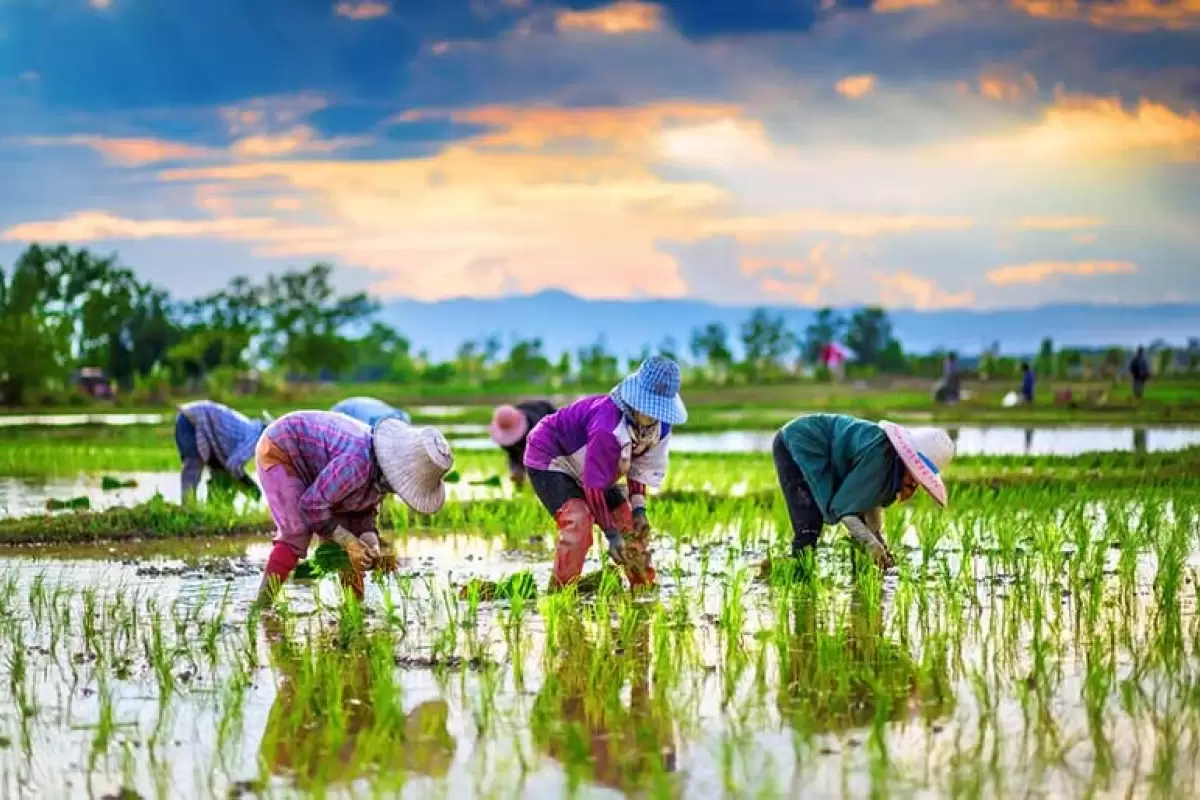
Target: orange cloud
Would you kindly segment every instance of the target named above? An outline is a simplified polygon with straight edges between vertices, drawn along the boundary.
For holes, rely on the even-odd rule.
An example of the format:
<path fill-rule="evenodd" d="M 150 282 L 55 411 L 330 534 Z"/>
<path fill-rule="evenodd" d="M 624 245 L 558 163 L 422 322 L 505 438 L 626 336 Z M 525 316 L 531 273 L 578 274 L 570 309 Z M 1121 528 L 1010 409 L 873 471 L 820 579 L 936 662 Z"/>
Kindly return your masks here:
<path fill-rule="evenodd" d="M 894 13 L 919 8 L 930 8 L 935 7 L 941 4 L 941 0 L 879 0 L 870 7 L 874 12 L 881 13 Z"/>
<path fill-rule="evenodd" d="M 924 278 L 905 271 L 901 271 L 892 274 L 874 273 L 872 278 L 880 287 L 881 303 L 889 306 L 902 305 L 895 300 L 902 298 L 913 307 L 920 310 L 931 309 L 968 307 L 974 304 L 975 298 L 973 292 L 950 293 L 942 290 L 930 279 Z"/>
<path fill-rule="evenodd" d="M 622 149 L 642 151 L 664 128 L 742 117 L 741 107 L 732 104 L 666 101 L 630 107 L 613 106 L 579 108 L 488 106 L 453 111 L 421 110 L 406 112 L 391 121 L 400 123 L 432 118 L 448 118 L 458 122 L 497 128 L 471 139 L 471 143 L 479 147 L 541 149 L 552 143 L 583 142 L 602 143 Z"/>
<path fill-rule="evenodd" d="M 148 138 L 109 138 L 93 135 L 73 135 L 60 137 L 31 137 L 24 140 L 26 144 L 34 146 L 79 146 L 89 148 L 99 153 L 109 162 L 125 166 L 140 166 L 159 162 L 197 159 L 212 155 L 210 150 L 182 143 Z"/>
<path fill-rule="evenodd" d="M 309 126 L 300 125 L 278 134 L 263 134 L 248 136 L 234 142 L 231 147 L 232 153 L 241 158 L 270 158 L 301 153 L 326 153 L 363 144 L 370 140 L 359 137 L 348 137 L 324 140 Z"/>
<path fill-rule="evenodd" d="M 834 283 L 835 269 L 825 258 L 828 243 L 822 243 L 812 248 L 806 259 L 783 259 L 754 256 L 743 257 L 740 262 L 740 271 L 749 277 L 755 277 L 765 273 L 782 273 L 782 278 L 776 274 L 770 274 L 759 280 L 759 286 L 765 292 L 775 297 L 804 305 L 814 305 L 818 303 L 826 287 Z"/>
<path fill-rule="evenodd" d="M 984 73 L 979 80 L 979 92 L 983 97 L 1000 102 L 1017 102 L 1036 95 L 1038 90 L 1038 83 L 1031 73 L 1024 73 L 1018 78 L 1012 78 L 1000 73 Z"/>
<path fill-rule="evenodd" d="M 873 92 L 876 86 L 876 76 L 869 74 L 861 74 L 846 77 L 838 81 L 835 86 L 837 92 L 845 97 L 852 99 L 859 99 Z"/>
<path fill-rule="evenodd" d="M 987 161 L 1005 159 L 1024 164 L 1041 160 L 1060 162 L 1083 160 L 1090 163 L 1100 158 L 1110 156 L 1124 159 L 1138 153 L 1159 153 L 1178 160 L 1195 160 L 1200 158 L 1200 113 L 1193 111 L 1178 113 L 1166 106 L 1143 98 L 1132 111 L 1124 108 L 1119 99 L 1063 95 L 1045 111 L 1042 119 L 1029 127 L 1006 135 L 982 137 L 949 147 L 950 151 L 959 150 L 976 159 Z M 945 155 L 947 148 L 934 148 L 930 155 L 939 159 Z"/>
<path fill-rule="evenodd" d="M 1098 27 L 1135 31 L 1143 31 L 1162 28 L 1174 30 L 1200 28 L 1200 0 L 1107 0 L 1103 2 L 1089 2 L 1085 0 L 1010 0 L 1013 7 L 1031 16 L 1043 18 L 1086 21 Z"/>
<path fill-rule="evenodd" d="M 663 19 L 662 9 L 655 4 L 622 0 L 608 6 L 586 11 L 561 10 L 556 13 L 555 22 L 557 29 L 561 31 L 587 31 L 612 35 L 650 32 L 660 29 Z"/>
<path fill-rule="evenodd" d="M 335 6 L 335 13 L 339 16 L 355 21 L 364 21 L 374 19 L 388 15 L 391 9 L 388 4 L 371 0 L 363 0 L 359 2 L 352 2 L 344 0 Z"/>
<path fill-rule="evenodd" d="M 0 233 L 0 241 L 29 242 L 88 242 L 104 240 L 197 237 L 209 236 L 221 238 L 250 239 L 269 234 L 274 224 L 269 220 L 260 219 L 170 220 L 133 220 L 118 217 L 104 211 L 81 211 L 61 220 L 32 222 L 16 225 Z"/>
<path fill-rule="evenodd" d="M 1127 261 L 1044 261 L 998 268 L 987 272 L 987 278 L 992 284 L 1002 286 L 1024 284 L 1039 284 L 1056 275 L 1081 276 L 1094 276 L 1104 274 L 1131 274 L 1137 271 L 1137 265 Z"/>
<path fill-rule="evenodd" d="M 1017 228 L 1024 230 L 1039 231 L 1075 231 L 1100 227 L 1106 225 L 1106 221 L 1103 217 L 1091 216 L 1027 216 L 1016 220 L 1011 224 Z"/>
<path fill-rule="evenodd" d="M 729 235 L 751 241 L 783 235 L 806 233 L 825 233 L 857 238 L 867 238 L 885 235 L 930 231 L 958 231 L 971 229 L 975 224 L 972 218 L 963 216 L 903 215 L 836 213 L 814 210 L 808 210 L 774 215 L 724 218 L 715 220 L 704 226 L 703 232 L 707 235 Z"/>

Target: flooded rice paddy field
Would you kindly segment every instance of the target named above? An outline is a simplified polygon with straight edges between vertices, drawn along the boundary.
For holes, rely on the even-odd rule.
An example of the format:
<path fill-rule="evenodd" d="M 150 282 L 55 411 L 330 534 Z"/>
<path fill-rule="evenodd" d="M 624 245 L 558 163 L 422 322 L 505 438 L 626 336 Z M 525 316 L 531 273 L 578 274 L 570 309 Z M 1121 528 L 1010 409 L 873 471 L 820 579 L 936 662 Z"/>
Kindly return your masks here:
<path fill-rule="evenodd" d="M 139 540 L 0 547 L 0 795 L 7 797 L 269 797 L 316 796 L 499 797 L 1196 797 L 1200 750 L 1200 587 L 1200 457 L 1190 429 L 958 429 L 960 457 L 949 471 L 952 507 L 943 513 L 924 499 L 887 512 L 886 528 L 900 567 L 884 575 L 855 566 L 844 536 L 827 529 L 812 582 L 796 582 L 784 554 L 789 537 L 764 434 L 740 433 L 742 445 L 681 444 L 664 491 L 651 500 L 658 592 L 634 598 L 606 583 L 593 592 L 482 599 L 472 582 L 528 574 L 537 590 L 546 587 L 554 544 L 552 521 L 528 492 L 512 489 L 501 453 L 458 448 L 450 504 L 433 518 L 417 518 L 390 502 L 382 518 L 400 561 L 396 575 L 372 577 L 363 606 L 344 601 L 336 578 L 289 583 L 277 613 L 257 615 L 250 607 L 269 548 L 269 517 L 261 501 L 210 502 L 190 517 L 177 507 L 179 477 L 168 429 L 134 424 L 83 434 L 68 427 L 0 433 L 0 543 L 137 535 Z M 81 498 L 97 513 L 47 512 L 46 501 Z M 234 527 L 252 532 L 237 539 L 205 535 Z M 584 571 L 601 570 L 597 549 Z"/>
<path fill-rule="evenodd" d="M 824 797 L 1195 796 L 1200 740 L 1200 664 L 1196 613 L 1200 488 L 1181 482 L 1124 489 L 961 488 L 947 514 L 923 502 L 886 514 L 900 566 L 888 575 L 854 568 L 846 540 L 830 532 L 818 555 L 816 580 L 796 584 L 782 559 L 782 504 L 756 495 L 711 509 L 698 497 L 662 500 L 654 549 L 661 588 L 647 597 L 612 590 L 484 601 L 470 590 L 472 578 L 500 579 L 526 570 L 544 588 L 553 545 L 549 529 L 522 498 L 502 537 L 445 532 L 396 536 L 399 572 L 371 580 L 363 607 L 342 600 L 336 579 L 290 584 L 279 613 L 257 616 L 249 608 L 269 546 L 264 537 L 8 549 L 0 560 L 0 793 L 7 796 L 227 797 L 233 796 L 590 797 Z M 499 513 L 500 506 L 481 504 L 471 514 Z M 776 556 L 774 570 L 759 571 L 766 555 Z"/>

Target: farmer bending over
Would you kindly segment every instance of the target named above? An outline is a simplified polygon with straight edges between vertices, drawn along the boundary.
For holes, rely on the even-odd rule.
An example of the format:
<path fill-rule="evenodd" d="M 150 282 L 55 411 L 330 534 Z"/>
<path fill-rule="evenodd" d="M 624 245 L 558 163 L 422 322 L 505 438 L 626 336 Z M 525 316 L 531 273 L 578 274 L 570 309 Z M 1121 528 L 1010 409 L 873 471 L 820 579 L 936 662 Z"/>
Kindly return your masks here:
<path fill-rule="evenodd" d="M 286 415 L 268 427 L 257 448 L 256 463 L 277 531 L 260 590 L 259 603 L 269 602 L 306 552 L 314 533 L 335 542 L 346 551 L 354 574 L 361 576 L 381 554 L 376 522 L 382 498 L 392 492 L 417 513 L 432 514 L 439 510 L 445 502 L 444 476 L 453 466 L 452 450 L 442 434 L 433 428 L 415 428 L 396 419 L 385 419 L 373 428 L 339 413 L 316 411 L 299 411 Z M 352 586 L 361 598 L 361 582 Z"/>
<path fill-rule="evenodd" d="M 882 536 L 882 507 L 909 500 L 921 486 L 943 507 L 947 503 L 947 491 L 940 473 L 954 456 L 954 443 L 943 430 L 930 428 L 911 430 L 887 421 L 876 423 L 844 415 L 814 414 L 801 416 L 786 424 L 774 438 L 773 457 L 793 529 L 792 556 L 797 557 L 815 545 L 824 525 L 844 524 L 854 540 L 884 569 L 893 567 L 893 559 Z"/>
<path fill-rule="evenodd" d="M 543 418 L 555 412 L 557 408 L 545 399 L 519 403 L 515 405 L 502 405 L 496 408 L 489 429 L 490 438 L 507 453 L 510 477 L 515 485 L 522 486 L 526 478 L 524 459 L 529 433 Z"/>
<path fill-rule="evenodd" d="M 209 467 L 213 477 L 228 476 L 235 480 L 254 495 L 259 496 L 259 488 L 245 472 L 245 464 L 254 456 L 255 448 L 270 418 L 264 413 L 264 421 L 250 419 L 239 412 L 222 404 L 210 401 L 198 401 L 181 406 L 178 411 L 175 432 L 177 448 L 182 461 L 181 478 L 181 500 L 186 503 L 195 496 L 205 466 Z"/>
<path fill-rule="evenodd" d="M 617 385 L 610 394 L 586 397 L 542 419 L 530 434 L 524 462 L 535 493 L 557 522 L 558 535 L 551 590 L 577 582 L 593 540 L 593 525 L 598 525 L 607 537 L 609 555 L 625 568 L 632 587 L 653 586 L 655 574 L 651 567 L 648 543 L 650 528 L 646 515 L 646 487 L 660 487 L 666 475 L 671 426 L 685 422 L 688 415 L 679 393 L 681 383 L 679 366 L 668 358 L 652 357 Z M 628 499 L 616 482 L 627 475 Z"/>
<path fill-rule="evenodd" d="M 382 401 L 371 397 L 352 397 L 344 400 L 333 406 L 331 410 L 351 417 L 372 427 L 384 419 L 395 418 L 407 423 L 411 423 L 411 417 L 404 411 Z"/>

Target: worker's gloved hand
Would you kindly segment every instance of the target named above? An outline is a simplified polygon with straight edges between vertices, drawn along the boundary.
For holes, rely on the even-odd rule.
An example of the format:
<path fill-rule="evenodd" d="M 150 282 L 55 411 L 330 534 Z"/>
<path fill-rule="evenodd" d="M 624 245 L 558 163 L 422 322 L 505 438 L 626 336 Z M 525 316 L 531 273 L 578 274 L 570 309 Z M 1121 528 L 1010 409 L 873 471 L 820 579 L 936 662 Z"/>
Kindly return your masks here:
<path fill-rule="evenodd" d="M 379 559 L 381 554 L 381 544 L 377 533 L 373 531 L 368 531 L 360 536 L 359 540 L 373 561 Z"/>
<path fill-rule="evenodd" d="M 882 569 L 887 570 L 894 566 L 894 559 L 880 535 L 871 530 L 863 519 L 853 514 L 842 519 L 842 522 L 853 539 L 868 552 L 876 564 Z"/>
<path fill-rule="evenodd" d="M 626 562 L 626 556 L 624 540 L 618 531 L 614 530 L 604 532 L 608 543 L 608 552 L 613 561 L 619 565 L 624 565 Z"/>
<path fill-rule="evenodd" d="M 360 573 L 366 572 L 370 567 L 372 559 L 366 548 L 356 536 L 343 527 L 338 526 L 330 538 L 345 550 L 349 558 L 354 571 Z"/>
<path fill-rule="evenodd" d="M 648 520 L 646 509 L 643 505 L 633 509 L 632 516 L 634 531 L 641 536 L 648 536 L 651 532 L 651 526 Z"/>

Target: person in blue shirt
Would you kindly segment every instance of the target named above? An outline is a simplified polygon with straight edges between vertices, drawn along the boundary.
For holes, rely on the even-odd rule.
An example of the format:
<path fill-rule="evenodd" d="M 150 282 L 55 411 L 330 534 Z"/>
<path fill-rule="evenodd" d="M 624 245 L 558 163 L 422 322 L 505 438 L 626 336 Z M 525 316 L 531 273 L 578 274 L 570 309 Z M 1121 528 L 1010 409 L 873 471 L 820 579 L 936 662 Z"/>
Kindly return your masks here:
<path fill-rule="evenodd" d="M 1022 373 L 1021 396 L 1024 403 L 1028 405 L 1033 403 L 1033 399 L 1035 386 L 1035 376 L 1029 362 L 1023 362 L 1021 367 Z"/>
<path fill-rule="evenodd" d="M 409 414 L 378 399 L 367 397 L 352 397 L 344 400 L 333 406 L 331 410 L 358 420 L 373 428 L 376 424 L 384 419 L 395 418 L 411 425 L 411 418 Z"/>

